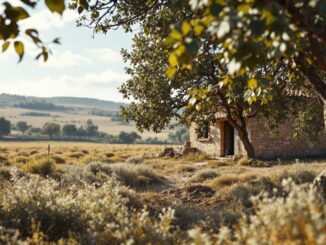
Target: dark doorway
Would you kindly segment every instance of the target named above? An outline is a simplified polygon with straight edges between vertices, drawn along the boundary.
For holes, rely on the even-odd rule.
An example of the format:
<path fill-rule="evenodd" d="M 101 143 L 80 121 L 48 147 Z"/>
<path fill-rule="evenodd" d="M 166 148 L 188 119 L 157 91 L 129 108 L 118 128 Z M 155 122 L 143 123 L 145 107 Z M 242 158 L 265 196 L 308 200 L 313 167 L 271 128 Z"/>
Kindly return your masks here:
<path fill-rule="evenodd" d="M 234 128 L 231 126 L 229 122 L 225 122 L 224 127 L 224 155 L 234 155 Z"/>

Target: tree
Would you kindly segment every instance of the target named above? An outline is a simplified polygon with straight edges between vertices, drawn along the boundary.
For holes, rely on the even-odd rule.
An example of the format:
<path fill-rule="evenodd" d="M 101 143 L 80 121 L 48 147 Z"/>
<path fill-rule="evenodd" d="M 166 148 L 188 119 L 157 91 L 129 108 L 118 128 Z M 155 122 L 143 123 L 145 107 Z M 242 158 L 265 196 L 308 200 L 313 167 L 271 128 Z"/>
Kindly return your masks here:
<path fill-rule="evenodd" d="M 2 136 L 9 135 L 11 130 L 10 130 L 11 128 L 10 121 L 7 120 L 3 117 L 1 117 L 0 120 L 0 139 Z"/>
<path fill-rule="evenodd" d="M 121 133 L 120 131 L 118 138 L 120 139 L 121 143 L 127 144 L 131 144 L 135 142 L 137 139 L 141 139 L 141 136 L 139 135 L 135 132 L 128 133 L 123 131 Z"/>
<path fill-rule="evenodd" d="M 63 126 L 62 130 L 65 135 L 70 136 L 75 136 L 77 133 L 77 129 L 76 125 L 72 124 L 67 124 Z"/>
<path fill-rule="evenodd" d="M 18 121 L 16 124 L 17 129 L 19 130 L 24 134 L 25 132 L 29 127 L 27 123 L 28 122 L 22 121 Z"/>
<path fill-rule="evenodd" d="M 168 137 L 171 142 L 176 143 L 184 143 L 184 142 L 189 140 L 189 131 L 187 127 L 181 127 L 174 132 L 169 134 Z"/>
<path fill-rule="evenodd" d="M 41 57 L 46 61 L 48 57 L 50 51 L 46 44 L 40 38 L 39 34 L 37 30 L 32 28 L 28 28 L 23 31 L 20 29 L 22 28 L 20 24 L 22 20 L 28 19 L 31 16 L 28 12 L 28 8 L 35 8 L 40 1 L 36 0 L 20 0 L 21 3 L 20 6 L 14 6 L 9 3 L 9 1 L 2 3 L 4 7 L 0 15 L 0 41 L 3 41 L 2 46 L 2 50 L 3 52 L 7 51 L 10 46 L 12 46 L 19 57 L 19 61 L 22 61 L 25 51 L 25 46 L 22 38 L 26 37 L 32 41 L 36 46 L 40 52 L 36 57 L 37 59 Z M 62 14 L 65 8 L 65 0 L 44 0 L 45 6 L 52 12 Z M 59 39 L 55 38 L 51 43 L 59 44 Z"/>
<path fill-rule="evenodd" d="M 45 123 L 43 127 L 43 133 L 48 135 L 51 138 L 49 139 L 53 139 L 53 136 L 61 134 L 60 133 L 60 125 L 55 123 Z"/>
<path fill-rule="evenodd" d="M 90 119 L 88 119 L 86 123 L 86 126 L 87 136 L 93 137 L 98 135 L 98 126 L 96 125 L 94 125 L 93 121 Z"/>
<path fill-rule="evenodd" d="M 211 121 L 219 110 L 224 112 L 231 125 L 237 130 L 249 157 L 255 157 L 255 153 L 248 136 L 246 125 L 246 118 L 261 114 L 268 116 L 274 114 L 283 119 L 292 111 L 293 104 L 300 105 L 300 103 L 315 104 L 319 102 L 310 92 L 312 87 L 318 92 L 312 82 L 308 83 L 302 75 L 305 75 L 287 55 L 276 55 L 285 48 L 279 42 L 269 47 L 267 43 L 263 45 L 265 39 L 256 35 L 265 30 L 256 18 L 252 23 L 252 31 L 247 33 L 242 32 L 242 25 L 233 27 L 243 36 L 230 29 L 230 22 L 235 25 L 244 14 L 236 15 L 237 11 L 241 11 L 241 7 L 233 8 L 225 22 L 217 22 L 219 33 L 212 35 L 207 27 L 213 22 L 205 14 L 220 11 L 219 6 L 214 6 L 208 9 L 190 9 L 188 3 L 184 1 L 167 1 L 161 0 L 149 1 L 96 1 L 81 18 L 79 23 L 93 27 L 95 32 L 106 32 L 110 29 L 121 26 L 128 32 L 134 24 L 141 27 L 139 33 L 135 36 L 132 52 L 123 51 L 124 59 L 132 65 L 126 71 L 133 77 L 123 85 L 120 90 L 126 98 L 133 98 L 134 102 L 127 108 L 122 108 L 122 114 L 126 120 L 136 121 L 138 129 L 159 131 L 168 126 L 171 121 L 176 120 L 183 123 L 206 121 Z M 287 91 L 307 90 L 312 99 L 299 99 L 294 96 L 287 96 Z M 234 50 L 238 50 L 246 66 L 242 66 L 236 58 L 231 59 Z M 233 36 L 238 41 L 243 45 L 233 44 Z M 171 32 L 169 28 L 172 23 L 176 26 Z M 232 33 L 228 38 L 224 38 L 228 32 Z M 205 3 L 214 3 L 216 1 L 206 1 Z M 224 3 L 227 11 L 226 1 L 218 1 Z M 271 55 L 265 51 L 270 48 Z M 265 110 L 273 113 L 266 115 Z M 287 39 L 286 33 L 281 37 Z M 72 7 L 80 7 L 80 3 Z M 174 51 L 168 55 L 172 47 Z M 246 42 L 253 39 L 254 43 Z"/>
<path fill-rule="evenodd" d="M 199 54 L 193 62 L 193 69 L 182 69 L 176 70 L 174 76 L 166 76 L 166 71 L 169 66 L 168 50 L 171 48 L 170 43 L 161 42 L 171 31 L 165 27 L 177 21 L 182 22 L 186 15 L 187 9 L 180 9 L 178 12 L 167 7 L 162 8 L 160 12 L 147 16 L 148 20 L 144 24 L 140 25 L 144 31 L 134 37 L 133 49 L 131 52 L 123 51 L 124 59 L 132 65 L 126 70 L 132 78 L 122 85 L 120 90 L 126 98 L 132 98 L 133 100 L 129 107 L 122 109 L 122 114 L 127 121 L 134 120 L 139 130 L 152 130 L 159 132 L 169 125 L 171 121 L 175 121 L 186 124 L 193 122 L 214 121 L 216 112 L 224 112 L 228 120 L 237 131 L 239 136 L 243 143 L 249 157 L 254 158 L 255 152 L 248 135 L 246 123 L 246 118 L 261 114 L 269 107 L 278 108 L 288 112 L 291 107 L 276 107 L 280 104 L 289 105 L 298 98 L 284 96 L 285 88 L 290 89 L 287 85 L 287 71 L 285 64 L 281 63 L 276 68 L 267 62 L 256 71 L 256 79 L 251 79 L 245 74 L 231 80 L 228 75 L 228 68 L 216 57 L 216 46 L 211 42 L 210 37 L 202 38 L 202 48 L 206 51 Z M 266 83 L 264 88 L 258 87 L 258 79 Z M 298 78 L 296 85 L 304 84 L 304 79 Z M 269 83 L 268 80 L 274 80 L 274 83 Z M 248 87 L 247 80 L 251 80 Z M 286 113 L 279 114 L 286 117 Z M 275 103 L 270 103 L 273 98 Z"/>
<path fill-rule="evenodd" d="M 175 43 L 173 52 L 170 56 L 170 64 L 173 70 L 181 66 L 191 68 L 192 61 L 200 52 L 201 40 L 203 36 L 209 35 L 218 48 L 223 54 L 223 63 L 230 67 L 230 77 L 240 76 L 245 72 L 254 77 L 258 65 L 262 63 L 267 57 L 276 67 L 279 60 L 286 59 L 289 70 L 295 78 L 297 71 L 307 78 L 314 90 L 325 103 L 326 97 L 326 81 L 325 77 L 326 67 L 326 37 L 325 33 L 326 25 L 326 2 L 321 0 L 312 1 L 306 0 L 297 1 L 287 0 L 273 0 L 265 2 L 257 0 L 249 1 L 211 1 L 195 0 L 190 2 L 193 12 L 197 14 L 174 28 L 170 36 L 170 41 Z"/>

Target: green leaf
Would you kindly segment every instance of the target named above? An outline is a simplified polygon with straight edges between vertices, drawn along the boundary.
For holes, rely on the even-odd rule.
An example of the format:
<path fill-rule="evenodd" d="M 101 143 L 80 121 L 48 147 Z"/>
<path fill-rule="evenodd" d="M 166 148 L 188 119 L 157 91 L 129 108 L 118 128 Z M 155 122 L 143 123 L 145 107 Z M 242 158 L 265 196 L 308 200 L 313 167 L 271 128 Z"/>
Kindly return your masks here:
<path fill-rule="evenodd" d="M 24 44 L 20 41 L 15 41 L 14 43 L 14 47 L 16 52 L 19 57 L 19 62 L 21 61 L 24 55 Z"/>
<path fill-rule="evenodd" d="M 249 80 L 248 83 L 248 87 L 251 89 L 256 89 L 258 85 L 258 84 L 256 79 L 253 78 Z"/>
<path fill-rule="evenodd" d="M 178 59 L 176 55 L 172 53 L 169 55 L 169 59 L 168 60 L 171 67 L 176 67 L 179 63 L 178 64 Z"/>
<path fill-rule="evenodd" d="M 177 72 L 177 68 L 175 67 L 173 68 L 171 68 L 167 69 L 166 74 L 166 75 L 169 79 L 173 78 L 176 72 Z"/>
<path fill-rule="evenodd" d="M 9 40 L 8 42 L 7 40 L 4 44 L 3 42 L 2 48 L 2 52 L 4 52 L 9 48 L 10 44 Z"/>
<path fill-rule="evenodd" d="M 49 56 L 47 51 L 43 51 L 42 54 L 44 62 L 46 62 L 48 60 L 48 56 Z"/>
<path fill-rule="evenodd" d="M 28 12 L 23 8 L 21 7 L 13 7 L 9 4 L 4 4 L 6 7 L 5 13 L 7 18 L 11 20 L 12 21 L 17 22 L 24 19 L 28 18 L 29 16 Z"/>
<path fill-rule="evenodd" d="M 265 29 L 265 22 L 260 20 L 252 20 L 250 23 L 250 29 L 251 29 L 253 34 L 257 36 L 262 35 L 264 33 Z"/>
<path fill-rule="evenodd" d="M 191 25 L 186 21 L 182 23 L 182 31 L 183 35 L 186 35 L 184 36 L 188 35 L 191 30 Z"/>
<path fill-rule="evenodd" d="M 45 2 L 48 8 L 53 12 L 59 13 L 61 16 L 62 14 L 65 9 L 65 1 L 63 0 L 45 0 Z"/>
<path fill-rule="evenodd" d="M 197 41 L 193 39 L 193 40 L 190 41 L 192 42 L 186 43 L 186 48 L 189 54 L 194 55 L 196 55 L 200 47 L 199 43 Z"/>
<path fill-rule="evenodd" d="M 28 0 L 22 0 L 20 1 L 27 5 L 33 8 L 36 6 L 37 2 L 36 1 Z"/>

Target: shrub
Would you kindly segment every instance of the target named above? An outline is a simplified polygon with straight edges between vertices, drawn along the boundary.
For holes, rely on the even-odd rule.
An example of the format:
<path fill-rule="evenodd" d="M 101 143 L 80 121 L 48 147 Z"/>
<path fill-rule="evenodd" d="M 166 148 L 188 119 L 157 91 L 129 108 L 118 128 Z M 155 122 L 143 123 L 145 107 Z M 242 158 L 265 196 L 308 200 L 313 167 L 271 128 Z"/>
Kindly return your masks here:
<path fill-rule="evenodd" d="M 87 171 L 91 172 L 93 175 L 97 175 L 100 172 L 102 172 L 108 175 L 111 175 L 113 171 L 112 170 L 110 166 L 99 162 L 94 162 L 90 164 L 87 167 Z"/>
<path fill-rule="evenodd" d="M 84 157 L 83 157 L 81 161 L 82 161 L 83 164 L 87 164 L 99 162 L 102 162 L 102 159 L 98 157 L 92 156 L 86 156 Z"/>
<path fill-rule="evenodd" d="M 0 179 L 3 178 L 9 180 L 11 177 L 10 168 L 6 167 L 0 167 Z"/>
<path fill-rule="evenodd" d="M 292 181 L 285 181 L 283 184 L 285 189 L 288 193 L 287 197 L 268 196 L 268 193 L 264 193 L 252 199 L 255 215 L 250 216 L 244 215 L 240 219 L 238 225 L 235 226 L 235 230 L 231 231 L 228 227 L 222 227 L 217 235 L 208 234 L 196 229 L 189 231 L 189 235 L 196 244 L 323 244 L 326 239 L 325 229 L 326 225 L 325 215 L 326 211 L 326 206 L 322 197 L 312 188 L 305 185 L 299 186 Z"/>
<path fill-rule="evenodd" d="M 113 171 L 117 176 L 118 180 L 120 180 L 123 184 L 127 186 L 136 188 L 143 187 L 147 185 L 157 184 L 162 182 L 163 178 L 156 173 L 153 169 L 141 164 L 137 165 L 125 163 L 119 163 L 121 164 L 116 164 L 112 165 L 112 169 Z"/>
<path fill-rule="evenodd" d="M 114 153 L 110 152 L 106 152 L 108 153 L 105 153 L 105 156 L 108 158 L 110 158 L 114 156 Z"/>
<path fill-rule="evenodd" d="M 14 158 L 9 161 L 12 162 L 14 164 L 23 164 L 27 163 L 30 159 L 29 157 L 21 156 L 15 156 L 17 157 L 12 157 Z"/>
<path fill-rule="evenodd" d="M 30 156 L 40 153 L 36 150 L 32 150 L 30 153 Z"/>
<path fill-rule="evenodd" d="M 182 156 L 182 159 L 188 161 L 201 161 L 208 160 L 209 158 L 209 156 L 203 153 L 188 153 L 190 154 L 186 154 Z"/>
<path fill-rule="evenodd" d="M 55 161 L 52 159 L 48 159 L 45 158 L 41 159 L 33 159 L 29 161 L 26 165 L 24 165 L 23 169 L 28 172 L 35 174 L 38 174 L 42 176 L 49 176 L 54 173 L 55 169 Z"/>
<path fill-rule="evenodd" d="M 195 172 L 197 170 L 196 167 L 189 165 L 181 165 L 179 169 L 183 172 Z"/>
<path fill-rule="evenodd" d="M 18 151 L 17 156 L 25 157 L 29 157 L 31 155 L 29 153 L 25 152 L 19 152 Z"/>
<path fill-rule="evenodd" d="M 213 179 L 210 182 L 209 180 L 209 185 L 213 187 L 218 187 L 226 185 L 231 185 L 236 183 L 240 180 L 239 179 L 237 176 L 228 174 L 230 175 L 223 175 Z"/>
<path fill-rule="evenodd" d="M 84 149 L 85 150 L 81 150 L 82 153 L 86 155 L 89 154 L 89 151 L 88 151 Z"/>
<path fill-rule="evenodd" d="M 79 159 L 80 158 L 84 156 L 84 153 L 80 152 L 74 152 L 70 154 L 69 153 L 68 157 L 73 158 Z"/>
<path fill-rule="evenodd" d="M 66 163 L 65 159 L 61 157 L 54 155 L 55 156 L 51 156 L 51 160 L 52 158 L 54 160 L 56 164 L 62 164 Z"/>
<path fill-rule="evenodd" d="M 210 169 L 204 169 L 200 171 L 194 176 L 193 180 L 196 181 L 204 181 L 208 179 L 212 179 L 218 177 L 219 175 L 219 174 L 216 170 Z"/>
<path fill-rule="evenodd" d="M 0 156 L 0 164 L 7 165 L 9 165 L 8 159 L 6 157 Z"/>
<path fill-rule="evenodd" d="M 175 211 L 175 218 L 173 221 L 173 225 L 177 226 L 184 230 L 186 230 L 194 226 L 194 225 L 198 225 L 201 222 L 205 221 L 207 218 L 207 214 L 199 209 L 194 207 L 188 206 L 187 204 L 181 203 L 182 204 L 177 204 L 172 207 Z"/>
<path fill-rule="evenodd" d="M 144 159 L 141 157 L 130 157 L 126 159 L 126 162 L 130 164 L 140 164 L 144 162 Z"/>
<path fill-rule="evenodd" d="M 170 209 L 163 210 L 159 216 L 159 219 L 151 218 L 146 210 L 140 211 L 131 210 L 127 206 L 128 200 L 122 197 L 120 193 L 122 188 L 114 178 L 110 178 L 100 187 L 96 187 L 85 183 L 77 187 L 73 185 L 69 187 L 69 190 L 61 188 L 59 183 L 53 180 L 40 178 L 39 176 L 33 176 L 29 178 L 14 179 L 12 185 L 5 189 L 3 193 L 0 197 L 0 214 L 7 228 L 18 229 L 23 237 L 30 237 L 33 233 L 30 228 L 35 223 L 39 224 L 39 231 L 45 234 L 50 240 L 57 243 L 60 238 L 62 244 L 128 244 L 132 241 L 135 244 L 175 244 L 174 235 L 170 232 L 174 212 Z M 68 239 L 73 239 L 75 242 L 68 243 Z"/>
<path fill-rule="evenodd" d="M 285 179 L 291 178 L 295 183 L 299 184 L 308 183 L 312 183 L 317 174 L 313 171 L 306 170 L 302 169 L 297 169 L 299 170 L 292 171 L 290 172 L 286 171 L 282 173 L 279 177 L 279 182 L 281 182 Z"/>

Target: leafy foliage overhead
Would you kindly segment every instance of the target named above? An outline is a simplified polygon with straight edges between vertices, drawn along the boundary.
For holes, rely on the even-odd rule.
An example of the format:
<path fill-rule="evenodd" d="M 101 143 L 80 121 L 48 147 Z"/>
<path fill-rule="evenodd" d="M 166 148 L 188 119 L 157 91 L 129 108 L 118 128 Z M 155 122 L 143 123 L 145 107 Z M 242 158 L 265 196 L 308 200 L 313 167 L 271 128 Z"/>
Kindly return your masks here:
<path fill-rule="evenodd" d="M 171 68 L 168 73 L 172 76 L 174 71 L 180 67 L 191 69 L 193 60 L 203 52 L 202 45 L 202 37 L 209 34 L 212 42 L 216 44 L 220 53 L 215 57 L 227 66 L 230 79 L 249 73 L 252 78 L 248 80 L 248 86 L 255 78 L 255 74 L 258 67 L 265 63 L 266 58 L 276 64 L 284 58 L 294 80 L 299 72 L 307 78 L 321 99 L 326 100 L 326 83 L 325 79 L 326 63 L 326 37 L 325 33 L 326 27 L 326 2 L 322 0 L 300 0 L 296 1 L 286 0 L 258 1 L 260 0 L 231 1 L 221 0 L 215 1 L 191 0 L 189 2 L 195 15 L 182 23 L 175 25 L 168 40 L 175 44 L 174 49 L 169 58 Z M 259 87 L 261 81 L 257 80 Z"/>
<path fill-rule="evenodd" d="M 2 4 L 4 8 L 2 12 L 0 12 L 0 40 L 2 43 L 2 52 L 6 52 L 12 45 L 19 58 L 19 62 L 23 59 L 25 51 L 25 46 L 23 41 L 23 36 L 27 37 L 36 45 L 40 52 L 36 57 L 38 59 L 42 56 L 44 61 L 47 61 L 50 51 L 48 47 L 48 43 L 43 42 L 40 37 L 38 30 L 32 28 L 28 28 L 23 31 L 21 29 L 21 21 L 25 20 L 30 18 L 29 10 L 35 8 L 40 1 L 38 0 L 20 0 L 22 6 L 13 6 L 7 1 Z M 61 15 L 65 9 L 65 0 L 44 0 L 45 4 L 50 11 Z M 60 42 L 58 38 L 55 38 L 51 43 L 59 44 Z"/>

